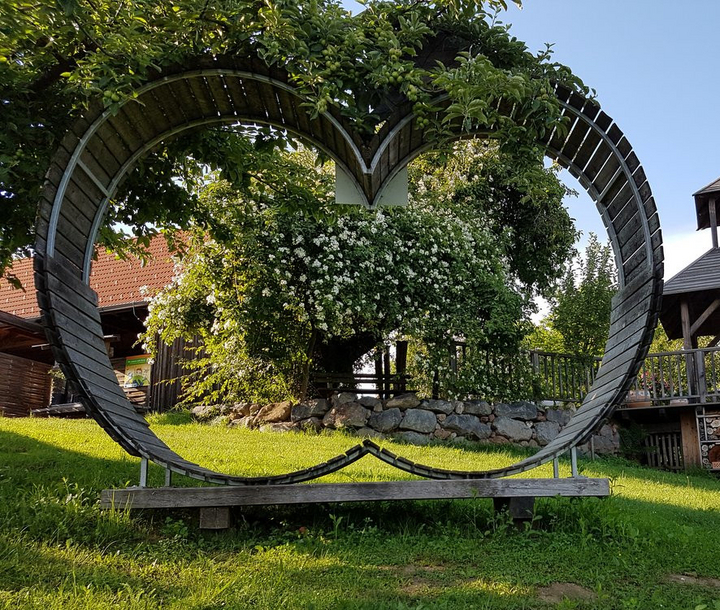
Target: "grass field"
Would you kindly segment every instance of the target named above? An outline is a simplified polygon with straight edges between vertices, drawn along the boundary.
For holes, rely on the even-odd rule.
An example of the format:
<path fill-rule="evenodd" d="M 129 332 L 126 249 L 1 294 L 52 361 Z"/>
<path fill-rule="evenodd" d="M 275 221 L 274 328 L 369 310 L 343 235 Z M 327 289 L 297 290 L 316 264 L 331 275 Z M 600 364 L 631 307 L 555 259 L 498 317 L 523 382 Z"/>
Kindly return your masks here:
<path fill-rule="evenodd" d="M 720 610 L 720 480 L 700 472 L 687 476 L 643 469 L 620 459 L 580 462 L 585 475 L 610 478 L 614 495 L 606 499 L 550 499 L 538 501 L 533 526 L 519 531 L 503 516 L 494 516 L 490 499 L 243 509 L 236 514 L 236 527 L 228 533 L 198 532 L 195 514 L 175 511 L 136 513 L 101 511 L 98 507 L 99 490 L 137 483 L 139 460 L 126 456 L 93 421 L 0 419 L 0 608 L 55 608 L 322 609 L 374 610 L 571 608 Z M 341 435 L 319 436 L 264 434 L 254 431 L 194 425 L 178 414 L 152 418 L 153 429 L 183 456 L 224 472 L 259 474 L 282 472 L 311 465 L 346 449 L 357 441 Z M 523 454 L 516 450 L 480 447 L 412 447 L 387 443 L 388 448 L 410 458 L 446 468 L 490 468 L 518 460 Z M 325 478 L 326 482 L 390 480 L 411 477 L 367 457 L 341 472 Z M 162 484 L 162 470 L 151 467 L 150 484 Z M 529 476 L 552 476 L 549 467 L 542 467 Z M 179 478 L 175 484 L 195 484 Z"/>

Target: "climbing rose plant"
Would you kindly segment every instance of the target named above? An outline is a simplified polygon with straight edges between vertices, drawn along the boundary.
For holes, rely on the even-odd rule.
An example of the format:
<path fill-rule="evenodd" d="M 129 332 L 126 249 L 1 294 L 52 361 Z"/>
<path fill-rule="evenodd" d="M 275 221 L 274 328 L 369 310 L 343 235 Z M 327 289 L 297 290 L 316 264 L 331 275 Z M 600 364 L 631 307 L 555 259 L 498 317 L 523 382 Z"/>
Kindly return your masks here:
<path fill-rule="evenodd" d="M 460 178 L 469 157 L 460 154 L 457 161 L 440 169 L 433 162 L 415 164 L 411 203 L 408 207 L 369 211 L 347 205 L 333 215 L 281 211 L 272 203 L 276 194 L 256 180 L 251 196 L 238 200 L 228 182 L 212 181 L 203 189 L 199 200 L 212 211 L 213 226 L 201 225 L 189 235 L 187 256 L 179 262 L 176 280 L 151 302 L 147 336 L 149 350 L 157 350 L 157 339 L 169 342 L 179 337 L 202 339 L 201 357 L 190 364 L 196 370 L 187 392 L 191 401 L 212 392 L 218 397 L 276 399 L 303 394 L 311 361 L 316 369 L 324 349 L 336 342 L 364 336 L 351 363 L 390 336 L 411 338 L 417 358 L 412 367 L 418 385 L 425 387 L 439 374 L 445 391 L 457 394 L 472 390 L 488 396 L 499 394 L 498 379 L 481 367 L 465 367 L 461 375 L 453 377 L 447 352 L 454 340 L 462 338 L 476 353 L 487 349 L 514 354 L 526 329 L 533 286 L 520 282 L 506 255 L 516 241 L 509 230 L 504 236 L 496 230 L 497 215 L 484 214 L 491 205 L 469 207 L 466 192 L 458 205 L 465 213 L 455 213 L 446 200 L 456 186 L 448 179 L 442 189 L 436 178 L 440 173 Z M 319 176 L 308 187 L 318 196 L 320 211 L 331 205 L 332 183 L 325 172 L 314 173 L 308 168 L 307 176 Z M 507 198 L 508 177 L 496 171 L 496 207 Z M 545 182 L 557 207 L 564 191 L 551 173 L 545 173 Z M 566 212 L 565 255 L 569 253 L 575 232 Z M 501 167 L 496 150 L 478 155 L 490 167 Z M 304 165 L 310 158 L 284 155 L 286 163 Z M 481 152 L 477 147 L 464 146 L 462 152 Z M 552 278 L 534 276 L 543 286 Z"/>

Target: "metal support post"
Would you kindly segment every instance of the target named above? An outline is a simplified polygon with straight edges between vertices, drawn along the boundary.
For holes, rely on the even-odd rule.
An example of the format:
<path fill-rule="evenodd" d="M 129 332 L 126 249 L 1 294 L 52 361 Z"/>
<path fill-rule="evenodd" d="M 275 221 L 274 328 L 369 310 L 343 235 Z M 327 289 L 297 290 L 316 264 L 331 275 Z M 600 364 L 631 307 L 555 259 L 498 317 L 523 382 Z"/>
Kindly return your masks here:
<path fill-rule="evenodd" d="M 172 482 L 172 471 L 168 468 L 166 468 L 165 473 L 165 487 L 170 487 Z"/>
<path fill-rule="evenodd" d="M 148 459 L 144 457 L 141 457 L 140 470 L 140 477 L 139 486 L 142 488 L 147 487 L 148 463 Z"/>
<path fill-rule="evenodd" d="M 557 479 L 558 478 L 560 478 L 559 471 L 559 457 L 558 459 L 557 457 L 553 459 L 553 477 Z"/>
<path fill-rule="evenodd" d="M 575 446 L 573 446 L 570 451 L 571 453 L 571 476 L 574 478 L 578 477 L 577 460 L 577 451 Z"/>

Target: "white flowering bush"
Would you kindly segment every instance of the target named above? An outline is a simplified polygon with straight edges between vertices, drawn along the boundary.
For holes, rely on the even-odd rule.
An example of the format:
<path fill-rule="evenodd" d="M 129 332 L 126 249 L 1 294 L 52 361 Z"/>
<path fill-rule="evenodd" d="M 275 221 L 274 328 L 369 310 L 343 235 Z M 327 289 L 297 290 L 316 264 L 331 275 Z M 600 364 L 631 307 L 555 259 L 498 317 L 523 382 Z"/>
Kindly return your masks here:
<path fill-rule="evenodd" d="M 187 392 L 191 399 L 215 391 L 218 398 L 275 399 L 305 394 L 310 367 L 329 371 L 348 366 L 392 334 L 414 341 L 412 369 L 417 384 L 424 388 L 437 376 L 445 393 L 497 393 L 497 380 L 478 367 L 464 367 L 459 376 L 449 369 L 448 348 L 459 337 L 476 349 L 516 354 L 530 307 L 531 286 L 519 281 L 508 254 L 513 241 L 511 231 L 499 231 L 494 218 L 464 201 L 448 201 L 459 188 L 466 159 L 445 168 L 444 188 L 438 185 L 434 160 L 416 165 L 410 206 L 372 211 L 331 204 L 332 186 L 327 170 L 312 170 L 305 155 L 288 162 L 308 165 L 308 189 L 316 195 L 317 207 L 312 215 L 306 210 L 288 211 L 275 205 L 276 192 L 262 187 L 240 199 L 225 181 L 210 181 L 199 197 L 212 212 L 212 225 L 201 224 L 188 235 L 188 253 L 179 263 L 175 282 L 153 300 L 147 322 L 149 349 L 155 349 L 156 337 L 168 342 L 179 336 L 201 335 L 204 345 Z M 494 179 L 475 175 L 473 181 Z M 478 151 L 466 145 L 463 150 Z"/>

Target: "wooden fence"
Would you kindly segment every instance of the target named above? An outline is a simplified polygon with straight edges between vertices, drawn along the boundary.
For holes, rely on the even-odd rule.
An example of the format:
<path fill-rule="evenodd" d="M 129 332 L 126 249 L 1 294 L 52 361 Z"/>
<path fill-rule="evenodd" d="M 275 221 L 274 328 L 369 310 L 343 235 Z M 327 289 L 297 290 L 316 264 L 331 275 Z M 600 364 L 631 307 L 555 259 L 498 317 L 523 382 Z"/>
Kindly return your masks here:
<path fill-rule="evenodd" d="M 570 402 L 582 402 L 594 381 L 602 358 L 553 353 L 536 350 L 531 350 L 529 354 L 535 379 L 534 396 L 536 400 L 543 400 L 563 403 Z"/>
<path fill-rule="evenodd" d="M 0 353 L 0 414 L 7 417 L 28 416 L 32 410 L 47 407 L 50 400 L 51 386 L 50 365 L 3 353 Z"/>
<path fill-rule="evenodd" d="M 676 423 L 650 423 L 643 426 L 646 434 L 642 441 L 645 455 L 645 463 L 650 466 L 666 470 L 678 471 L 684 469 L 683 447 L 681 431 Z"/>
<path fill-rule="evenodd" d="M 182 377 L 188 373 L 189 369 L 183 366 L 183 362 L 193 360 L 200 355 L 196 353 L 196 346 L 200 344 L 201 339 L 197 335 L 190 342 L 178 337 L 170 346 L 161 341 L 158 342 L 158 353 L 153 364 L 149 392 L 147 400 L 148 407 L 152 410 L 166 410 L 174 406 L 180 401 L 182 393 Z"/>

